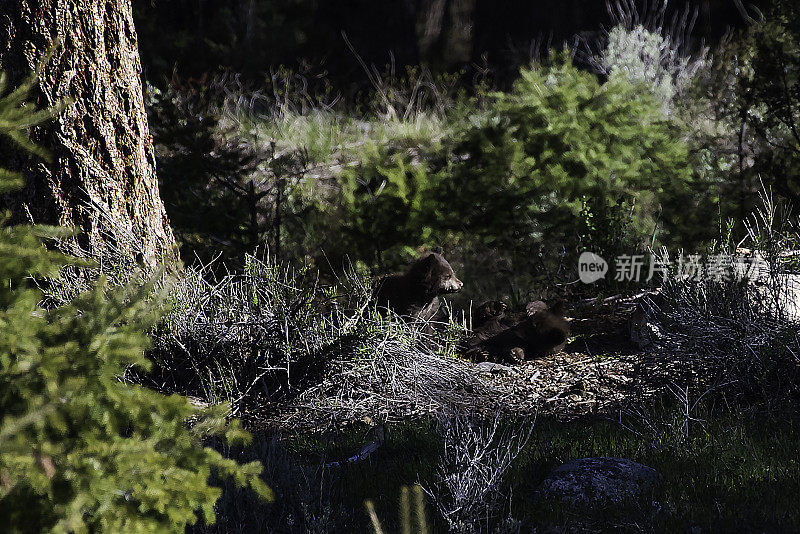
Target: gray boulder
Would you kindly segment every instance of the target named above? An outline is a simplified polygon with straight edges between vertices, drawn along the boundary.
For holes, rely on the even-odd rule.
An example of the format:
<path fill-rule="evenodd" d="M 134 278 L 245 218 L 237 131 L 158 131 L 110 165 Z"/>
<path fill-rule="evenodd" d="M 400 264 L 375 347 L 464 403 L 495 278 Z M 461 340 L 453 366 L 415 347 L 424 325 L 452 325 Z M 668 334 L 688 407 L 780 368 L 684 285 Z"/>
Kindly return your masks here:
<path fill-rule="evenodd" d="M 541 486 L 540 493 L 544 499 L 555 500 L 562 504 L 589 509 L 628 508 L 632 507 L 637 508 L 647 502 L 664 479 L 656 470 L 627 459 L 610 457 L 597 457 L 574 460 L 560 466 L 550 473 Z"/>

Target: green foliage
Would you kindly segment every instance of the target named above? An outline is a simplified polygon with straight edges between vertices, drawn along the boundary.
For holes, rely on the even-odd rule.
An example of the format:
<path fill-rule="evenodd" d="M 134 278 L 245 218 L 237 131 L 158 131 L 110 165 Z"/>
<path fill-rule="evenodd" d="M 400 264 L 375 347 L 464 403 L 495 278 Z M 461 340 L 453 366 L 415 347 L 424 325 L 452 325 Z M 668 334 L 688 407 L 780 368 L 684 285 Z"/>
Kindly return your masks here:
<path fill-rule="evenodd" d="M 697 180 L 707 184 L 706 194 L 720 220 L 735 219 L 739 233 L 745 231 L 742 223 L 757 206 L 760 184 L 771 186 L 773 190 L 795 206 L 800 195 L 797 176 L 800 171 L 800 143 L 795 126 L 800 120 L 800 32 L 796 9 L 791 2 L 775 2 L 768 16 L 755 22 L 746 30 L 733 35 L 720 44 L 707 68 L 701 71 L 675 109 L 673 119 L 686 131 L 690 149 L 690 161 Z"/>
<path fill-rule="evenodd" d="M 757 202 L 759 178 L 750 163 L 757 144 L 753 129 L 747 125 L 742 88 L 738 82 L 740 74 L 748 68 L 751 54 L 743 40 L 731 36 L 719 45 L 705 65 L 685 88 L 684 93 L 673 108 L 670 118 L 684 134 L 689 150 L 689 161 L 697 184 L 703 184 L 701 190 L 707 206 L 703 211 L 714 216 L 713 224 L 706 224 L 705 245 L 716 237 L 725 220 L 736 220 L 738 231 L 744 231 L 742 224 Z"/>
<path fill-rule="evenodd" d="M 439 185 L 436 218 L 441 218 L 453 231 L 461 227 L 483 238 L 489 246 L 520 247 L 529 251 L 544 243 L 557 244 L 568 251 L 584 246 L 625 240 L 633 246 L 645 243 L 657 230 L 663 242 L 676 239 L 684 228 L 691 190 L 691 177 L 687 163 L 687 150 L 660 111 L 659 105 L 650 95 L 615 74 L 602 86 L 594 75 L 578 70 L 566 56 L 555 56 L 551 65 L 524 70 L 510 93 L 496 93 L 488 112 L 474 116 L 471 124 L 452 147 Z M 591 218 L 594 231 L 587 244 L 575 238 L 587 231 L 585 220 Z M 615 231 L 620 213 L 631 223 Z"/>
<path fill-rule="evenodd" d="M 344 170 L 340 176 L 341 192 L 342 228 L 350 242 L 350 249 L 362 255 L 382 266 L 387 263 L 398 264 L 398 259 L 412 255 L 414 246 L 422 245 L 430 236 L 430 229 L 423 225 L 421 217 L 428 196 L 429 184 L 425 166 L 413 162 L 405 152 L 391 153 L 375 144 L 365 149 L 362 161 L 358 166 Z"/>
<path fill-rule="evenodd" d="M 25 101 L 36 80 L 36 76 L 31 76 L 12 91 L 8 91 L 6 74 L 0 70 L 0 113 L 0 132 L 18 146 L 33 154 L 37 155 L 43 158 L 47 158 L 46 152 L 30 141 L 27 134 L 30 127 L 51 117 L 57 109 L 35 111 L 25 106 Z M 4 180 L 1 186 L 0 192 L 4 193 L 22 186 L 21 177 L 11 179 L 11 174 L 0 169 Z"/>
<path fill-rule="evenodd" d="M 749 122 L 757 132 L 761 145 L 755 164 L 755 170 L 773 185 L 782 196 L 797 206 L 800 201 L 800 117 L 800 26 L 797 22 L 800 12 L 792 2 L 775 2 L 772 17 L 761 21 L 752 28 L 748 37 L 748 46 L 751 57 L 748 67 L 740 71 L 739 80 L 742 98 L 741 107 Z"/>
<path fill-rule="evenodd" d="M 0 456 L 0 530 L 7 532 L 51 531 L 56 532 L 179 532 L 200 518 L 207 523 L 214 522 L 214 504 L 221 490 L 208 484 L 213 473 L 268 498 L 271 492 L 260 479 L 261 465 L 257 462 L 241 465 L 202 445 L 203 436 L 219 435 L 233 442 L 245 442 L 249 437 L 235 420 L 227 424 L 224 405 L 201 412 L 180 395 L 166 396 L 122 379 L 128 369 L 150 367 L 144 355 L 149 340 L 144 333 L 154 322 L 157 306 L 147 298 L 154 292 L 151 284 L 108 290 L 102 283 L 63 306 L 48 311 L 39 307 L 41 292 L 33 288 L 32 279 L 57 276 L 59 268 L 74 261 L 45 247 L 41 238 L 64 235 L 65 230 L 36 226 L 7 226 L 0 226 Z M 32 105 L 22 106 L 29 83 L 0 102 L 0 134 L 7 134 L 20 145 L 28 146 L 26 130 L 48 114 L 32 111 Z M 0 172 L 0 191 L 10 191 L 21 186 L 21 177 Z"/>
<path fill-rule="evenodd" d="M 329 176 L 315 177 L 317 203 L 302 215 L 303 223 L 286 241 L 302 242 L 302 253 L 314 255 L 320 245 L 333 266 L 345 255 L 384 270 L 400 266 L 421 247 L 442 244 L 456 263 L 485 265 L 487 273 L 470 273 L 476 284 L 497 270 L 521 272 L 518 262 L 545 261 L 587 247 L 606 253 L 628 252 L 652 244 L 654 234 L 660 242 L 686 244 L 708 228 L 696 218 L 708 199 L 696 192 L 681 133 L 664 117 L 661 102 L 643 85 L 630 83 L 624 75 L 614 73 L 604 85 L 593 75 L 575 68 L 566 57 L 554 57 L 551 65 L 523 70 L 511 93 L 490 93 L 487 105 L 477 106 L 482 96 L 468 102 L 464 98 L 443 117 L 449 117 L 448 134 L 440 142 L 437 138 L 395 137 L 367 142 L 357 151 L 345 144 L 332 153 L 347 163 Z M 385 106 L 419 115 L 424 107 L 398 98 L 388 85 L 378 84 Z M 402 120 L 385 119 L 386 129 Z"/>

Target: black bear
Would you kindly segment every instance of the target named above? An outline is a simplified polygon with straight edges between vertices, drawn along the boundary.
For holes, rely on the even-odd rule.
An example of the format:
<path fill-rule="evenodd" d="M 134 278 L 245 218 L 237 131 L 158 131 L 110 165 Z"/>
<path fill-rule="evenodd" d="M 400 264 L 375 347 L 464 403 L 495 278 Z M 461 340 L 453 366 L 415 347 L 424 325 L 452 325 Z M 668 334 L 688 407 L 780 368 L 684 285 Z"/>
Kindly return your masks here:
<path fill-rule="evenodd" d="M 463 287 L 463 282 L 457 278 L 451 266 L 440 253 L 431 253 L 416 261 L 405 274 L 397 274 L 384 276 L 376 282 L 373 294 L 379 307 L 390 309 L 399 315 L 412 317 L 427 321 L 433 318 L 439 310 L 439 295 L 458 291 Z"/>
<path fill-rule="evenodd" d="M 476 312 L 477 326 L 474 326 L 472 335 L 466 342 L 465 355 L 474 360 L 488 360 L 498 362 L 508 361 L 518 363 L 522 361 L 541 357 L 555 350 L 562 348 L 569 334 L 569 326 L 559 305 L 551 308 L 541 301 L 532 302 L 527 305 L 525 315 L 522 319 L 516 320 L 505 316 L 505 305 L 497 301 L 491 301 L 482 305 Z"/>
<path fill-rule="evenodd" d="M 488 301 L 477 308 L 474 313 L 472 319 L 472 327 L 473 331 L 478 331 L 485 332 L 504 325 L 511 327 L 510 318 L 506 318 L 505 313 L 507 309 L 507 305 L 501 301 Z"/>

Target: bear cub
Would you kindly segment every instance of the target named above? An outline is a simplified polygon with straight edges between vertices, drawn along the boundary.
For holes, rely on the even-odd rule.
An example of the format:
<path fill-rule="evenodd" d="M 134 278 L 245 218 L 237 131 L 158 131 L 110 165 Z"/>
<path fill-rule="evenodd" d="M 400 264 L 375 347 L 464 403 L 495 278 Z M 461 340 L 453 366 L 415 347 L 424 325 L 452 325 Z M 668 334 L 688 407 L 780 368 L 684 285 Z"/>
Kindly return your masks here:
<path fill-rule="evenodd" d="M 410 316 L 425 321 L 432 319 L 438 311 L 440 306 L 439 295 L 457 292 L 463 287 L 463 282 L 457 278 L 451 266 L 440 253 L 431 253 L 416 261 L 405 274 L 388 275 L 381 278 L 375 284 L 373 294 L 378 306 L 382 308 L 387 308 L 402 316 Z"/>
<path fill-rule="evenodd" d="M 490 301 L 480 306 L 476 311 L 472 335 L 466 342 L 466 356 L 474 360 L 520 363 L 526 360 L 542 357 L 563 347 L 569 334 L 569 325 L 563 315 L 563 311 L 560 306 L 549 307 L 542 301 L 531 302 L 526 307 L 525 315 L 520 320 L 505 316 L 506 307 L 504 303 L 497 301 Z"/>

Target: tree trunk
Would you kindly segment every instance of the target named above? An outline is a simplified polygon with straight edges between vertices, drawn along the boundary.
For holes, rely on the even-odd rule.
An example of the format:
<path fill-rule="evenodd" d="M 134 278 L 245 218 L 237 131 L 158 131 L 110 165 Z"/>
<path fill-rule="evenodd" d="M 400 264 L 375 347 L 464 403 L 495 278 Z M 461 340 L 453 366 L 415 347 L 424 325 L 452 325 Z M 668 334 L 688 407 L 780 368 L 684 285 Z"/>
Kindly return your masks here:
<path fill-rule="evenodd" d="M 74 243 L 91 256 L 100 257 L 122 254 L 150 268 L 163 261 L 171 262 L 175 257 L 175 242 L 158 190 L 153 147 L 144 106 L 137 38 L 133 23 L 130 0 L 0 0 L 0 69 L 6 72 L 12 87 L 26 77 L 53 46 L 56 35 L 61 42 L 45 64 L 33 96 L 41 107 L 52 106 L 60 102 L 72 102 L 55 119 L 34 130 L 33 140 L 52 154 L 52 161 L 46 164 L 0 153 L 0 157 L 26 175 L 27 188 L 19 195 L 4 200 L 17 220 L 79 227 L 80 233 Z"/>
<path fill-rule="evenodd" d="M 457 65 L 465 64 L 469 61 L 472 53 L 473 39 L 473 19 L 476 0 L 422 0 L 419 4 L 417 20 L 417 35 L 420 54 L 424 61 L 438 69 L 447 69 Z"/>

